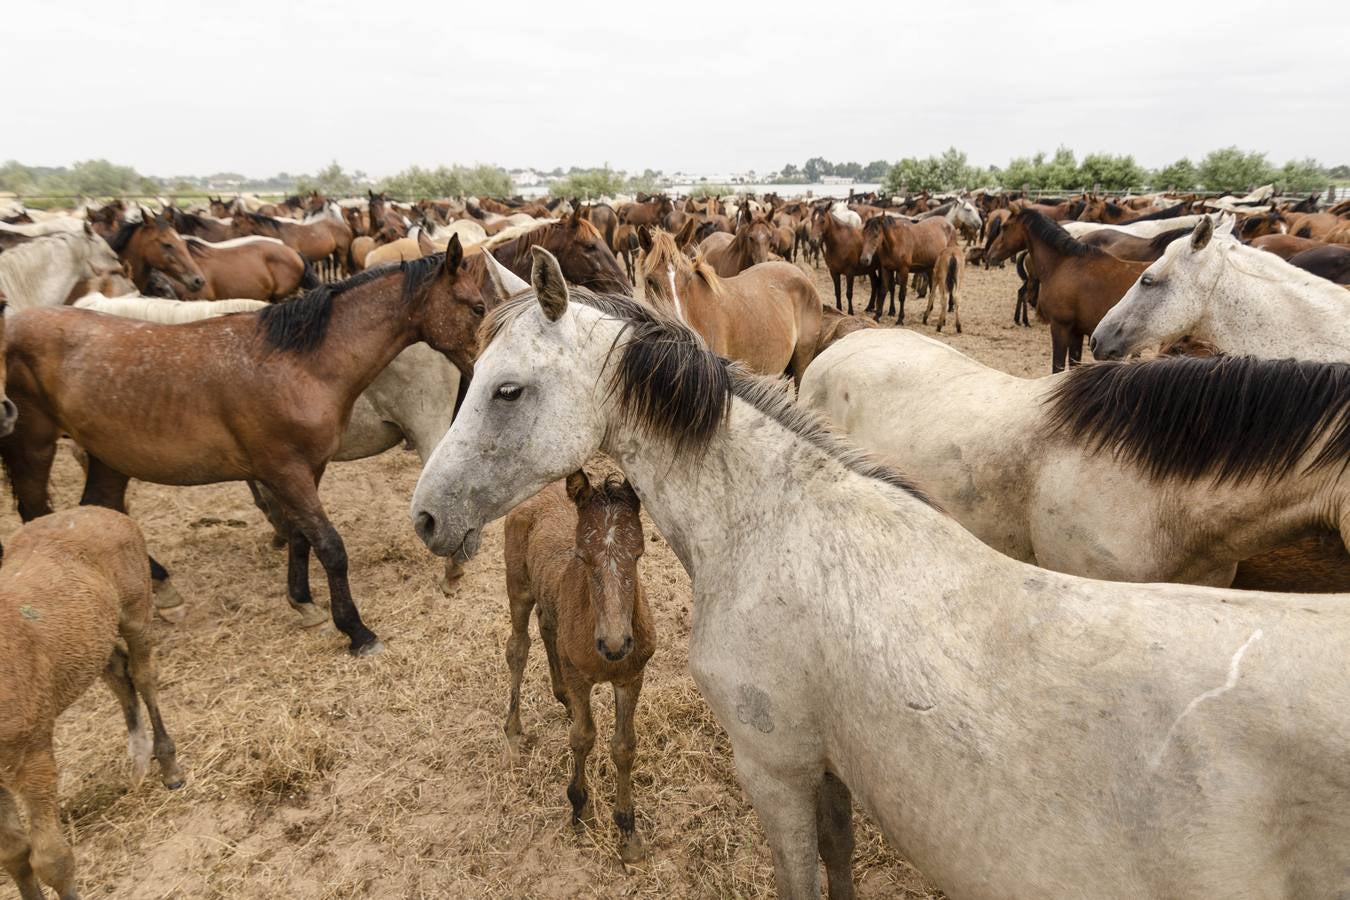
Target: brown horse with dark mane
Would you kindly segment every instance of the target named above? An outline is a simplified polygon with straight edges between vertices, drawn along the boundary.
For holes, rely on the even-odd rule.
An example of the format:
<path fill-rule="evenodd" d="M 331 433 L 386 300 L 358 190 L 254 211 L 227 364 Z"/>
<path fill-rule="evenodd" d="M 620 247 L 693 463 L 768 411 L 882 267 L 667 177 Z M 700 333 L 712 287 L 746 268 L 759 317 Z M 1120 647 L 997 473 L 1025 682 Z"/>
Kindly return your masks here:
<path fill-rule="evenodd" d="M 1075 240 L 1060 225 L 1033 209 L 1027 208 L 1011 217 L 990 247 L 990 262 L 1006 259 L 1022 248 L 1028 250 L 1037 281 L 1036 306 L 1039 316 L 1050 324 L 1052 339 L 1052 372 L 1062 371 L 1067 364 L 1081 363 L 1082 343 L 1110 308 L 1120 300 L 1147 267 L 1148 263 L 1122 260 L 1099 248 Z"/>
<path fill-rule="evenodd" d="M 8 389 L 19 411 L 19 425 L 0 447 L 24 521 L 49 513 L 48 482 L 57 439 L 65 433 L 89 453 L 83 503 L 123 510 L 130 477 L 171 486 L 246 480 L 257 482 L 274 495 L 292 525 L 288 572 L 288 598 L 307 626 L 325 621 L 310 592 L 308 561 L 312 547 L 328 576 L 333 620 L 357 655 L 379 651 L 379 641 L 361 620 L 347 582 L 347 553 L 319 498 L 318 484 L 340 443 L 355 399 L 403 348 L 422 340 L 446 355 L 465 375 L 471 373 L 478 346 L 477 328 L 502 291 L 483 259 L 464 260 L 456 237 L 445 254 L 366 272 L 340 283 L 321 286 L 299 300 L 189 324 L 163 325 L 112 317 L 70 307 L 26 309 L 8 320 Z M 152 572 L 162 583 L 169 573 L 152 560 Z"/>
<path fill-rule="evenodd" d="M 931 287 L 939 263 L 958 247 L 955 227 L 945 218 L 938 216 L 915 222 L 884 215 L 867 220 L 863 225 L 859 264 L 869 269 L 878 269 L 879 278 L 874 280 L 869 309 L 877 320 L 882 317 L 885 297 L 890 296 L 891 314 L 897 316 L 897 325 L 903 324 L 908 279 L 911 271 L 924 274 Z M 957 270 L 944 266 L 943 283 Z M 897 312 L 895 292 L 899 286 L 899 304 Z"/>
<path fill-rule="evenodd" d="M 827 267 L 832 279 L 837 309 L 842 310 L 841 293 L 841 280 L 846 278 L 846 294 L 848 302 L 848 314 L 853 315 L 853 285 L 855 276 L 864 275 L 876 279 L 876 265 L 873 261 L 862 262 L 863 233 L 862 229 L 840 221 L 834 216 L 828 205 L 815 207 L 811 214 L 811 237 L 818 242 L 823 250 Z"/>
<path fill-rule="evenodd" d="M 648 304 L 697 331 L 717 355 L 744 363 L 751 371 L 776 376 L 789 373 L 797 384 L 818 350 L 821 328 L 821 301 L 810 279 L 792 264 L 780 261 L 761 263 L 733 277 L 720 277 L 700 253 L 692 262 L 678 247 L 670 233 L 640 228 L 638 236 L 644 252 L 638 264 Z"/>
<path fill-rule="evenodd" d="M 1078 238 L 1082 243 L 1100 248 L 1121 259 L 1142 262 L 1153 262 L 1159 258 L 1170 243 L 1191 233 L 1195 226 L 1186 226 L 1167 231 L 1150 238 L 1136 236 L 1125 232 L 1108 229 L 1101 229 L 1089 232 Z"/>
<path fill-rule="evenodd" d="M 126 264 L 130 278 L 143 293 L 149 289 L 151 271 L 159 270 L 191 291 L 201 291 L 206 285 L 206 279 L 189 250 L 185 241 L 175 229 L 169 216 L 156 216 L 143 209 L 141 222 L 125 222 L 108 241 L 109 245 Z"/>
<path fill-rule="evenodd" d="M 521 278 L 529 280 L 532 263 L 531 247 L 540 246 L 550 251 L 558 260 L 567 281 L 599 293 L 620 293 L 631 297 L 633 288 L 603 236 L 593 224 L 582 217 L 578 209 L 565 219 L 549 221 L 523 234 L 499 244 L 487 243 L 496 259 Z"/>
<path fill-rule="evenodd" d="M 353 238 L 352 231 L 345 221 L 326 216 L 306 222 L 295 222 L 247 212 L 239 212 L 232 218 L 240 235 L 256 235 L 276 238 L 299 253 L 307 261 L 316 265 L 327 261 L 335 272 L 345 272 L 349 266 L 349 251 Z"/>

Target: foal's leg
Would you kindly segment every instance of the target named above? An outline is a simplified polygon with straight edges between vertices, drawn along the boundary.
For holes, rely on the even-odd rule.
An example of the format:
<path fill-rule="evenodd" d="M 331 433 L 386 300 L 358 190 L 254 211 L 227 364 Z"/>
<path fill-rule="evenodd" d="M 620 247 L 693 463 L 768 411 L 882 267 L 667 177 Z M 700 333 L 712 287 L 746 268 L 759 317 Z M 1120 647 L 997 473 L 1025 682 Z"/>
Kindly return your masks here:
<path fill-rule="evenodd" d="M 30 863 L 30 843 L 12 795 L 4 787 L 0 787 L 0 864 L 16 883 L 21 900 L 45 900 L 43 891 Z"/>
<path fill-rule="evenodd" d="M 555 698 L 570 711 L 569 698 L 564 685 L 559 656 L 557 650 L 557 629 L 555 615 L 539 607 L 538 618 L 541 640 L 544 646 L 549 667 L 552 688 Z"/>
<path fill-rule="evenodd" d="M 127 670 L 131 683 L 144 702 L 150 720 L 153 736 L 153 754 L 159 765 L 161 781 L 170 790 L 180 788 L 185 782 L 176 760 L 176 748 L 164 725 L 158 705 L 158 670 L 152 642 L 148 633 L 146 617 L 135 613 L 131 606 L 123 616 L 118 628 L 127 645 Z"/>
<path fill-rule="evenodd" d="M 133 783 L 138 785 L 147 773 L 151 752 L 151 742 L 140 719 L 139 706 L 134 686 L 129 674 L 127 654 L 120 646 L 115 648 L 101 677 L 121 706 L 128 733 L 128 753 L 132 763 Z"/>
<path fill-rule="evenodd" d="M 631 773 L 637 745 L 635 725 L 635 711 L 644 678 L 640 675 L 627 685 L 614 684 L 615 712 L 615 729 L 611 744 L 611 753 L 616 772 L 616 797 L 613 819 L 620 832 L 620 856 L 626 862 L 639 862 L 645 857 L 645 849 L 636 832 Z"/>
<path fill-rule="evenodd" d="M 40 881 L 54 889 L 61 900 L 79 900 L 74 880 L 75 862 L 74 854 L 61 829 L 57 796 L 57 769 L 51 746 L 31 750 L 26 754 L 15 781 L 16 791 L 24 801 L 30 822 L 31 846 L 29 858 L 33 870 Z"/>
<path fill-rule="evenodd" d="M 851 865 L 855 845 L 853 827 L 850 791 L 837 777 L 827 772 L 820 785 L 816 818 L 819 855 L 826 868 L 829 900 L 852 900 L 854 893 Z"/>
<path fill-rule="evenodd" d="M 571 672 L 572 677 L 565 681 L 572 718 L 569 742 L 573 755 L 573 773 L 567 791 L 567 795 L 572 805 L 572 821 L 574 825 L 591 821 L 593 817 L 587 785 L 586 763 L 595 741 L 596 731 L 591 712 L 591 683 Z"/>
<path fill-rule="evenodd" d="M 507 591 L 509 600 L 512 631 L 507 643 L 505 655 L 511 676 L 511 683 L 507 717 L 504 727 L 508 749 L 508 762 L 514 765 L 520 761 L 523 731 L 520 719 L 520 688 L 530 649 L 529 618 L 535 603 L 529 589 L 528 576 L 522 564 L 516 572 L 509 565 L 507 572 Z"/>
<path fill-rule="evenodd" d="M 777 894 L 786 900 L 807 900 L 820 897 L 820 889 L 817 858 L 819 852 L 816 821 L 820 780 L 796 773 L 784 775 L 770 769 L 733 747 L 738 779 L 757 812 L 773 854 Z"/>
<path fill-rule="evenodd" d="M 294 528 L 312 546 L 327 575 L 330 593 L 330 606 L 333 622 L 350 639 L 350 651 L 355 655 L 370 655 L 381 651 L 383 646 L 374 633 L 364 625 L 352 598 L 348 581 L 348 559 L 342 539 L 327 517 L 317 494 L 318 474 L 293 470 L 268 479 L 266 483 L 282 503 Z M 293 538 L 291 546 L 293 565 L 295 560 L 297 545 Z"/>

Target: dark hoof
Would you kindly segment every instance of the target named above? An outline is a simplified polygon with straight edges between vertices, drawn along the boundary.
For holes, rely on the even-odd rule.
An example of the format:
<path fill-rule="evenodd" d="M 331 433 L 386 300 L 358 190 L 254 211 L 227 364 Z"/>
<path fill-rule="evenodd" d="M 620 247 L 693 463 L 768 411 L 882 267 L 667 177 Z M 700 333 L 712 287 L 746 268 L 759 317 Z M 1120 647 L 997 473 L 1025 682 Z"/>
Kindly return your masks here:
<path fill-rule="evenodd" d="M 173 791 L 182 788 L 186 782 L 182 776 L 178 776 L 174 778 L 163 782 L 166 789 Z"/>

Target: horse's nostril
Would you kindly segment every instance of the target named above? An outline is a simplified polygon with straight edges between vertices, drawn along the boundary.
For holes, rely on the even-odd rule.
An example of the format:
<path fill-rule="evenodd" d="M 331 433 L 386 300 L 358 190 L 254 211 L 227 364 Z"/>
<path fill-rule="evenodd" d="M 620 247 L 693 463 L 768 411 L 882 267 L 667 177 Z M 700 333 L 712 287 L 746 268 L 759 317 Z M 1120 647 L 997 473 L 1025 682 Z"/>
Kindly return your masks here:
<path fill-rule="evenodd" d="M 424 510 L 417 513 L 414 524 L 415 530 L 419 537 L 425 541 L 429 539 L 434 533 L 435 529 L 435 518 L 428 512 Z"/>
<path fill-rule="evenodd" d="M 1091 351 L 1095 353 L 1097 349 L 1098 343 L 1097 339 L 1094 337 L 1089 337 L 1089 347 Z"/>

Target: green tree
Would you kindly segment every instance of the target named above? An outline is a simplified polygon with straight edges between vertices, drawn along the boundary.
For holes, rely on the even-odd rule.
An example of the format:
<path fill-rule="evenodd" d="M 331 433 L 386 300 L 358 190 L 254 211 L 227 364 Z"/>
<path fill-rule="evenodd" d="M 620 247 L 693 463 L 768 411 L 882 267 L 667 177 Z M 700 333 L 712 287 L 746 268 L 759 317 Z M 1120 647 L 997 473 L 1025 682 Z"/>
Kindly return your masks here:
<path fill-rule="evenodd" d="M 1132 155 L 1114 155 L 1102 153 L 1086 155 L 1078 168 L 1076 183 L 1090 188 L 1098 184 L 1102 190 L 1117 191 L 1144 186 L 1146 179 L 1145 169 L 1138 165 Z"/>
<path fill-rule="evenodd" d="M 0 191 L 4 191 L 22 194 L 32 192 L 32 188 L 36 185 L 36 179 L 32 171 L 27 167 L 15 160 L 7 160 L 0 168 Z"/>
<path fill-rule="evenodd" d="M 890 163 L 884 160 L 874 160 L 863 167 L 860 176 L 861 180 L 870 182 L 873 181 L 880 181 L 885 178 L 891 167 Z"/>
<path fill-rule="evenodd" d="M 1235 146 L 1231 146 L 1210 152 L 1198 167 L 1199 181 L 1206 191 L 1226 191 L 1243 192 L 1275 180 L 1276 172 L 1268 162 L 1264 153 L 1244 152 Z"/>
<path fill-rule="evenodd" d="M 353 196 L 357 191 L 354 178 L 346 173 L 338 162 L 335 160 L 313 176 L 303 177 L 297 181 L 296 191 L 303 194 L 317 191 L 328 196 L 336 197 Z"/>
<path fill-rule="evenodd" d="M 969 164 L 965 153 L 954 147 L 950 147 L 939 156 L 932 156 L 922 159 L 912 157 L 904 158 L 891 167 L 882 186 L 890 193 L 898 193 L 906 191 L 943 191 L 973 187 L 985 178 L 982 172 Z"/>
<path fill-rule="evenodd" d="M 1275 179 L 1282 191 L 1304 193 L 1326 188 L 1331 180 L 1330 173 L 1314 159 L 1306 158 L 1302 160 L 1289 160 L 1281 169 Z"/>
<path fill-rule="evenodd" d="M 817 183 L 824 175 L 831 174 L 833 168 L 832 164 L 822 157 L 814 157 L 807 160 L 803 167 L 803 173 L 808 183 Z"/>
<path fill-rule="evenodd" d="M 626 181 L 622 172 L 617 172 L 607 165 L 602 168 L 574 172 L 550 185 L 550 195 L 554 197 L 575 198 L 588 200 L 614 196 L 623 192 Z"/>
<path fill-rule="evenodd" d="M 1199 174 L 1195 165 L 1187 158 L 1183 158 L 1154 172 L 1150 179 L 1151 185 L 1154 189 L 1162 190 L 1175 189 L 1185 191 L 1193 190 L 1199 185 Z"/>
<path fill-rule="evenodd" d="M 399 199 L 410 200 L 464 196 L 468 195 L 497 197 L 510 196 L 514 186 L 509 174 L 499 167 L 488 164 L 477 164 L 471 167 L 458 165 L 449 167 L 443 165 L 430 170 L 414 165 L 381 181 L 379 185 L 381 190 Z"/>

